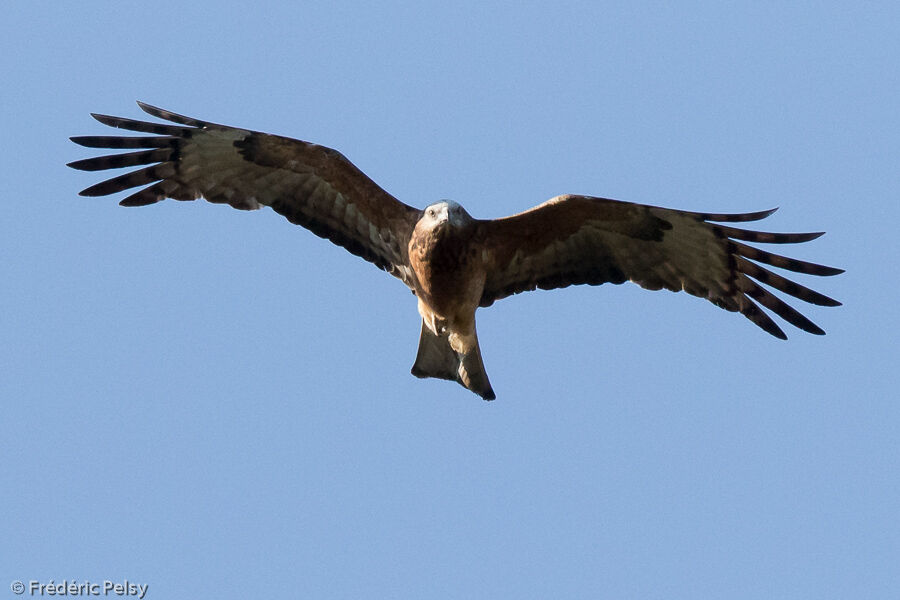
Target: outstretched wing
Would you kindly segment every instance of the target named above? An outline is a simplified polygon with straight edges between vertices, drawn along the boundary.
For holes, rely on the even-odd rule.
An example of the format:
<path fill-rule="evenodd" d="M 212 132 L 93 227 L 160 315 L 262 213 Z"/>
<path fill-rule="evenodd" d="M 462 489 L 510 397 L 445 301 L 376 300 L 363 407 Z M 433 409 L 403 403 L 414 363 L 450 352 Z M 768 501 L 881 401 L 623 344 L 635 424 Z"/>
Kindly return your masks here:
<path fill-rule="evenodd" d="M 805 242 L 819 237 L 823 233 L 764 233 L 711 223 L 758 221 L 775 211 L 740 214 L 709 214 L 688 212 L 598 198 L 568 195 L 560 196 L 520 214 L 482 223 L 487 275 L 480 306 L 488 306 L 496 300 L 522 291 L 559 288 L 577 284 L 623 283 L 629 279 L 647 289 L 684 290 L 728 310 L 740 312 L 768 333 L 785 340 L 786 335 L 754 301 L 806 332 L 822 335 L 824 331 L 761 285 L 765 284 L 809 303 L 826 306 L 839 306 L 838 302 L 763 268 L 753 260 L 799 273 L 824 276 L 839 274 L 843 270 L 784 257 L 746 245 L 740 241 L 783 244 Z"/>
<path fill-rule="evenodd" d="M 398 277 L 409 285 L 411 276 L 407 258 L 407 244 L 420 211 L 400 202 L 382 189 L 337 151 L 303 141 L 210 123 L 180 115 L 138 102 L 139 106 L 151 115 L 175 124 L 154 123 L 96 114 L 91 115 L 100 122 L 113 127 L 156 135 L 131 137 L 103 136 L 72 137 L 72 141 L 85 147 L 141 150 L 81 160 L 68 164 L 72 168 L 91 171 L 137 166 L 142 168 L 91 186 L 79 193 L 84 196 L 103 196 L 142 186 L 149 185 L 120 201 L 122 206 L 143 206 L 168 198 L 191 201 L 200 198 L 246 210 L 269 206 L 293 223 L 303 226 Z"/>

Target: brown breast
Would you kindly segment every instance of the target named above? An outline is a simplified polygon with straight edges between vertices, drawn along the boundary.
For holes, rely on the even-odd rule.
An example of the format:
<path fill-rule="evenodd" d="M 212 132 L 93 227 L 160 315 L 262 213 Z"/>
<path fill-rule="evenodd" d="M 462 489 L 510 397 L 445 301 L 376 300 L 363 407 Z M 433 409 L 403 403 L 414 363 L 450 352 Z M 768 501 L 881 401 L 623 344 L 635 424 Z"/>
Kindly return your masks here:
<path fill-rule="evenodd" d="M 437 314 L 449 318 L 461 312 L 474 312 L 481 294 L 484 281 L 484 273 L 481 264 L 476 260 L 475 251 L 466 232 L 450 228 L 431 231 L 422 231 L 418 229 L 414 233 L 409 246 L 410 262 L 418 280 L 417 295 Z"/>

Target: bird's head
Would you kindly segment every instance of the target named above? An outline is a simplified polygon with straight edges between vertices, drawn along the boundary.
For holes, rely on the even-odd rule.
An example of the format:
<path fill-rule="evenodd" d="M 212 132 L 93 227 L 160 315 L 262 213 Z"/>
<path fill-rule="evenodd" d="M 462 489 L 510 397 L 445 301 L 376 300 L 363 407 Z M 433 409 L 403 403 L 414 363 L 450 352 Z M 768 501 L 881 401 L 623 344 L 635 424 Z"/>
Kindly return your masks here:
<path fill-rule="evenodd" d="M 423 224 L 430 230 L 443 229 L 447 227 L 460 228 L 472 221 L 472 217 L 465 211 L 462 206 L 455 202 L 450 200 L 446 200 L 429 205 L 425 210 L 422 218 Z"/>

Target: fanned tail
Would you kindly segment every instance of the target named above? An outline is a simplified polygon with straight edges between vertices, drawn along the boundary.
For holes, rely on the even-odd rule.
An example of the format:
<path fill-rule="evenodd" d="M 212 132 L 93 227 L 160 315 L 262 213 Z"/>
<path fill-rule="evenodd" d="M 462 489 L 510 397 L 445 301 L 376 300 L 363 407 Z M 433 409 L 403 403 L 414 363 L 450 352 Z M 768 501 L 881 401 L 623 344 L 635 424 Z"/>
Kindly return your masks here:
<path fill-rule="evenodd" d="M 432 377 L 456 382 L 487 400 L 494 400 L 496 397 L 486 373 L 477 340 L 473 350 L 465 354 L 455 352 L 450 346 L 449 337 L 436 335 L 427 327 L 423 320 L 416 360 L 411 370 L 412 375 L 421 378 Z"/>

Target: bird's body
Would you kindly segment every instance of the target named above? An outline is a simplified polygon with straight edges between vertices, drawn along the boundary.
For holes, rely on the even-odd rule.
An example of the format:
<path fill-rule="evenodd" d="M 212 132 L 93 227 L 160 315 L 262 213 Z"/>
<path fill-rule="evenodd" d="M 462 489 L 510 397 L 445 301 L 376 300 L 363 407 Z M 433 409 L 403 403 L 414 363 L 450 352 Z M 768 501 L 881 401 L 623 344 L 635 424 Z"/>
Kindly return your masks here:
<path fill-rule="evenodd" d="M 475 327 L 475 314 L 482 297 L 487 271 L 484 253 L 478 252 L 480 227 L 457 202 L 445 201 L 427 207 L 422 218 L 417 222 L 408 247 L 409 259 L 415 278 L 414 292 L 418 299 L 418 310 L 423 319 L 423 331 L 420 340 L 420 357 L 422 347 L 430 345 L 432 350 L 431 360 L 417 360 L 412 370 L 413 374 L 422 377 L 437 376 L 449 379 L 459 379 L 463 385 L 488 399 L 495 398 L 482 362 Z"/>
<path fill-rule="evenodd" d="M 442 202 L 426 208 L 424 217 L 417 222 L 408 246 L 409 259 L 416 281 L 414 290 L 419 299 L 423 318 L 452 322 L 472 317 L 479 303 L 485 278 L 485 267 L 481 256 L 474 256 L 476 227 L 472 218 L 456 203 Z"/>
<path fill-rule="evenodd" d="M 176 125 L 151 123 L 101 115 L 93 116 L 107 125 L 157 135 L 136 137 L 86 136 L 71 139 L 87 147 L 142 150 L 76 161 L 69 166 L 86 170 L 151 165 L 90 187 L 82 195 L 101 196 L 148 184 L 119 203 L 128 206 L 151 204 L 168 197 L 180 200 L 205 199 L 246 210 L 268 205 L 286 218 L 366 259 L 403 281 L 416 296 L 422 327 L 413 375 L 454 380 L 486 399 L 495 398 L 482 361 L 475 325 L 475 311 L 511 294 L 537 289 L 552 289 L 577 284 L 621 283 L 630 280 L 648 289 L 685 290 L 726 309 L 740 312 L 775 337 L 787 336 L 753 300 L 799 328 L 818 335 L 825 332 L 759 284 L 765 284 L 810 303 L 834 307 L 840 303 L 763 268 L 758 262 L 797 272 L 816 275 L 835 275 L 842 270 L 776 255 L 742 243 L 798 243 L 817 238 L 821 233 L 784 234 L 750 231 L 712 222 L 743 222 L 763 219 L 774 211 L 738 214 L 697 213 L 586 196 L 562 195 L 520 214 L 493 220 L 474 219 L 457 203 L 443 200 L 420 211 L 393 198 L 335 150 L 297 140 L 204 122 L 140 103 L 142 110 Z"/>

